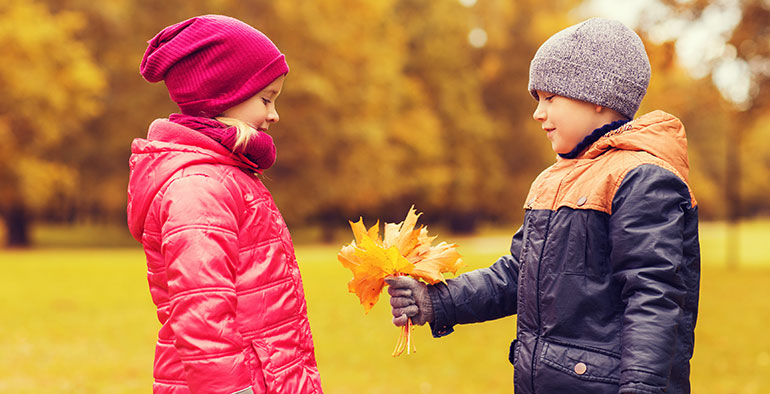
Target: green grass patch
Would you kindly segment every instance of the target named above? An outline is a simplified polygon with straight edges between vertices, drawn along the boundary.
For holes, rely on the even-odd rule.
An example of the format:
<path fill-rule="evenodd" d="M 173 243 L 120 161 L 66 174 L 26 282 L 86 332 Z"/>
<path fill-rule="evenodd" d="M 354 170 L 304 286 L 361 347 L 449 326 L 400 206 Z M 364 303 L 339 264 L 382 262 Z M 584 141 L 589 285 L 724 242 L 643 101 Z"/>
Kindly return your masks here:
<path fill-rule="evenodd" d="M 146 284 L 142 250 L 138 249 L 51 250 L 0 252 L 0 314 L 3 318 L 0 331 L 0 393 L 32 393 L 46 391 L 73 393 L 145 393 L 151 391 L 152 346 L 158 326 L 154 319 L 154 311 Z"/>
<path fill-rule="evenodd" d="M 0 331 L 0 393 L 34 393 L 53 390 L 62 393 L 146 393 L 151 391 L 154 342 L 159 327 L 147 288 L 144 257 L 140 248 L 114 248 L 66 249 L 48 248 L 28 251 L 0 251 L 0 316 L 4 316 Z M 515 317 L 479 324 L 456 327 L 456 332 L 442 339 L 432 339 L 426 326 L 415 329 L 417 354 L 395 358 L 389 356 L 400 331 L 391 325 L 386 294 L 367 316 L 355 296 L 345 289 L 351 274 L 335 260 L 339 246 L 305 245 L 297 248 L 308 301 L 308 308 L 324 390 L 328 393 L 512 393 L 512 369 L 507 360 L 508 345 L 515 335 Z M 751 261 L 736 271 L 725 268 L 720 249 L 719 225 L 702 226 L 703 266 L 701 301 L 692 374 L 693 393 L 760 393 L 770 386 L 770 337 L 766 335 L 766 325 L 770 318 L 770 250 L 762 242 L 770 232 L 770 222 L 742 231 L 745 237 L 757 236 L 750 253 Z M 464 271 L 489 265 L 506 250 L 510 236 L 493 234 L 486 237 L 456 238 L 468 266 Z"/>

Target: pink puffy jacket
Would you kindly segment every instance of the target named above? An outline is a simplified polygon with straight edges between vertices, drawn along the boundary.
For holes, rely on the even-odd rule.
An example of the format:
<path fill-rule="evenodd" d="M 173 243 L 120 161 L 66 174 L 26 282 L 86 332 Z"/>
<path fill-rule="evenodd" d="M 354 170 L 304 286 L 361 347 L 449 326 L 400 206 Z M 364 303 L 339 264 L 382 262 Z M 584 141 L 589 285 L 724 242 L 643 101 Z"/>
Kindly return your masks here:
<path fill-rule="evenodd" d="M 165 120 L 156 120 L 150 127 L 148 139 L 137 139 L 132 143 L 131 170 L 128 192 L 128 224 L 132 235 L 143 244 L 147 260 L 150 292 L 161 324 L 155 353 L 153 393 L 322 393 L 302 283 L 289 232 L 270 194 L 255 175 L 253 164 L 232 154 L 215 141 L 195 131 Z"/>

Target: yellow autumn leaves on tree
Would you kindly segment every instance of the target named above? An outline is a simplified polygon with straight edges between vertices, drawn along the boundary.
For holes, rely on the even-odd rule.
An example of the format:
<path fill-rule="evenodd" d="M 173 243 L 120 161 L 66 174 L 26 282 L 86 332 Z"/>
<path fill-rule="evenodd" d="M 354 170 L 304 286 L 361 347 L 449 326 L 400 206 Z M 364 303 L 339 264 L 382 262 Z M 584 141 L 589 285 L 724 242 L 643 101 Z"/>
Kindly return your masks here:
<path fill-rule="evenodd" d="M 367 314 L 376 303 L 385 284 L 384 278 L 391 275 L 410 275 L 416 279 L 421 279 L 428 283 L 433 284 L 444 281 L 443 273 L 450 272 L 454 274 L 462 265 L 461 255 L 456 251 L 456 245 L 442 242 L 435 246 L 430 245 L 436 236 L 429 236 L 426 226 L 415 228 L 419 215 L 412 206 L 403 222 L 397 224 L 385 222 L 383 238 L 379 237 L 379 221 L 367 230 L 364 225 L 362 217 L 358 222 L 350 222 L 355 239 L 350 244 L 343 246 L 338 255 L 338 260 L 354 274 L 348 285 L 348 290 L 358 296 Z"/>

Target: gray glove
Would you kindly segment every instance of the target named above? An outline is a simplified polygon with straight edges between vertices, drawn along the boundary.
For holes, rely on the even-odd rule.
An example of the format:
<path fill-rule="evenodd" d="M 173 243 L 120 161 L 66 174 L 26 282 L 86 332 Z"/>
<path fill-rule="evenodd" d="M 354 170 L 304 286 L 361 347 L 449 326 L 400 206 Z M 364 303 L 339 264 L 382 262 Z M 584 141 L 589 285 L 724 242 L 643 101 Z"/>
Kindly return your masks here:
<path fill-rule="evenodd" d="M 390 301 L 392 308 L 393 320 L 393 324 L 397 326 L 405 326 L 409 317 L 414 325 L 421 325 L 433 321 L 433 311 L 432 302 L 428 293 L 428 289 L 427 285 L 408 276 L 395 276 L 385 278 L 385 282 L 389 285 L 388 292 L 391 297 Z"/>

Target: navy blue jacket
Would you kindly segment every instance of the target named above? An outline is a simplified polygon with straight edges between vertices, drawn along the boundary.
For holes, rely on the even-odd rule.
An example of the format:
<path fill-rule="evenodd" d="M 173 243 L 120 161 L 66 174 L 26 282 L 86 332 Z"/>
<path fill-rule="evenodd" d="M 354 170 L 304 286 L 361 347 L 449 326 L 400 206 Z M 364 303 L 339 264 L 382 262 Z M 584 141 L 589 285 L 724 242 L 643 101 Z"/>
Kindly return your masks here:
<path fill-rule="evenodd" d="M 526 202 L 524 223 L 514 236 L 509 253 L 490 267 L 472 271 L 429 288 L 435 316 L 431 326 L 435 337 L 451 334 L 454 324 L 474 323 L 517 314 L 517 338 L 512 342 L 509 357 L 514 366 L 514 385 L 516 394 L 539 393 L 689 393 L 689 362 L 693 353 L 700 275 L 697 205 L 687 183 L 688 169 L 685 131 L 679 119 L 657 110 L 604 135 L 573 159 L 560 159 L 535 179 Z"/>

